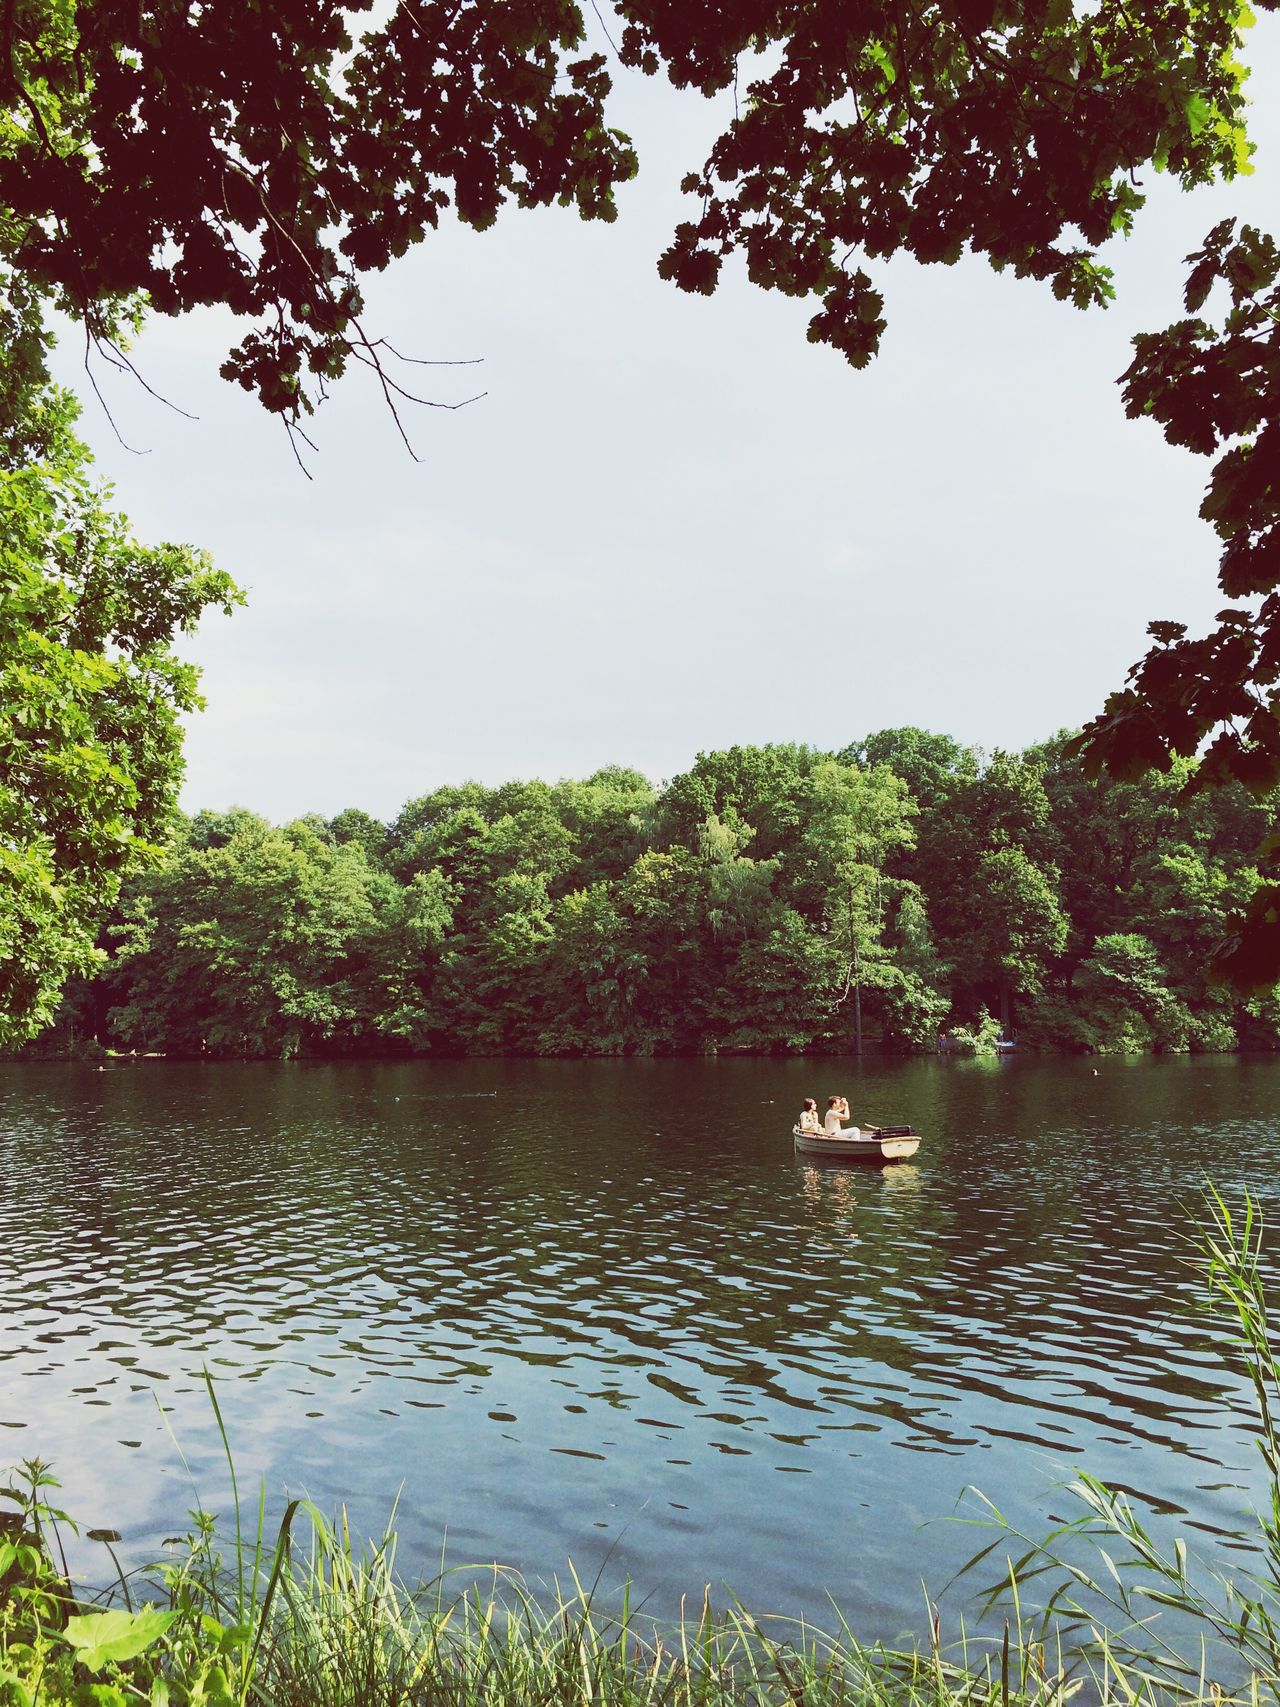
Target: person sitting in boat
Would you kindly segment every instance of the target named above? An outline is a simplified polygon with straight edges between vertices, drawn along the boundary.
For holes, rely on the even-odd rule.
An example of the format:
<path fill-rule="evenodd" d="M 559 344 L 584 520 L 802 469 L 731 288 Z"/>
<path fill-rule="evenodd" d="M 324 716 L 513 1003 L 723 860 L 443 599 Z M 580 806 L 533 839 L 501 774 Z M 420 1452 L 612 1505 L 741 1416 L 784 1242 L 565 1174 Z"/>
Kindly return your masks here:
<path fill-rule="evenodd" d="M 821 1135 L 823 1131 L 817 1111 L 817 1105 L 815 1099 L 809 1097 L 804 1099 L 803 1105 L 798 1124 L 802 1133 L 813 1135 Z"/>
<path fill-rule="evenodd" d="M 855 1125 L 844 1127 L 841 1122 L 850 1118 L 850 1110 L 848 1100 L 843 1095 L 834 1095 L 829 1097 L 824 1123 L 825 1135 L 857 1138 L 861 1136 L 861 1129 Z"/>

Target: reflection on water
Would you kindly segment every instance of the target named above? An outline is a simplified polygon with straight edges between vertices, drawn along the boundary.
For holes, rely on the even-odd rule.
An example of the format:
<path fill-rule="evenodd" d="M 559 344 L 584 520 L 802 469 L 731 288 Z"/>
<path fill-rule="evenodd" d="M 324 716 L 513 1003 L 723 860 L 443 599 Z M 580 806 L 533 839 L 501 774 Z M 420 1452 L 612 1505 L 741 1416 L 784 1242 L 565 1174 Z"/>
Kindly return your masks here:
<path fill-rule="evenodd" d="M 938 1587 L 983 1539 L 942 1523 L 972 1483 L 1033 1529 L 1070 1512 L 1056 1484 L 1077 1463 L 1115 1481 L 1154 1515 L 1186 1518 L 1216 1547 L 1232 1546 L 1257 1482 L 1244 1388 L 1209 1340 L 1185 1246 L 1186 1213 L 1207 1167 L 1223 1185 L 1273 1189 L 1280 1062 L 1229 1057 L 1092 1064 L 1064 1061 L 449 1063 L 0 1069 L 0 1445 L 55 1459 L 70 1507 L 145 1549 L 195 1502 L 175 1439 L 207 1504 L 225 1497 L 202 1367 L 215 1376 L 242 1469 L 378 1524 L 398 1489 L 405 1558 L 475 1560 L 495 1557 L 548 1577 L 566 1562 L 634 1579 L 659 1608 L 704 1582 L 729 1584 L 756 1608 L 814 1610 L 830 1591 L 861 1630 L 891 1635 L 917 1622 L 921 1576 Z M 917 1161 L 882 1171 L 807 1165 L 793 1157 L 789 1130 L 801 1097 L 840 1086 L 927 1135 Z"/>

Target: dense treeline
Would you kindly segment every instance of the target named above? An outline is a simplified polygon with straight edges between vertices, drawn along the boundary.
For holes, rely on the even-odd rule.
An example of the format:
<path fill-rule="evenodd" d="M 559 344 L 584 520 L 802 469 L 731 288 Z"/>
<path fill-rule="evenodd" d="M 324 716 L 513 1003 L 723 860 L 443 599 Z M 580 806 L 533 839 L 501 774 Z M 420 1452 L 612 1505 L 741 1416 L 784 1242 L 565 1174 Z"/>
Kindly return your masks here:
<path fill-rule="evenodd" d="M 867 1047 L 930 1048 L 942 1030 L 993 1034 L 997 1021 L 1016 1026 L 1022 1044 L 1106 1050 L 1272 1048 L 1280 1041 L 1280 998 L 1243 999 L 1208 982 L 1209 952 L 1257 886 L 1256 851 L 1275 814 L 1238 788 L 1179 799 L 1187 768 L 1132 784 L 1087 782 L 1061 736 L 1019 755 L 965 748 L 949 737 L 909 728 L 879 732 L 837 754 L 789 745 L 713 751 L 658 791 L 639 773 L 611 766 L 580 782 L 446 786 L 408 804 L 390 825 L 355 809 L 275 827 L 248 811 L 203 812 L 183 822 L 168 860 L 131 884 L 103 935 L 101 972 L 71 989 L 48 1047 L 90 1041 L 141 1051 L 256 1057 L 398 1052 L 551 1054 L 851 1049 L 860 1031 Z"/>

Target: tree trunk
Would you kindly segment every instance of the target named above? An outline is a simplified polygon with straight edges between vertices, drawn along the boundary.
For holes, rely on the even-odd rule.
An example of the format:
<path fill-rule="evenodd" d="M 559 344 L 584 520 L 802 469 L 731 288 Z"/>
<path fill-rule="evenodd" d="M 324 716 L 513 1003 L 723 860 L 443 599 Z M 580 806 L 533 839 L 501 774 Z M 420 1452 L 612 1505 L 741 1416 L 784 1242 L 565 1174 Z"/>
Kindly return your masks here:
<path fill-rule="evenodd" d="M 854 954 L 854 1000 L 855 1022 L 854 1049 L 855 1056 L 860 1058 L 862 1054 L 862 1025 L 860 972 L 856 945 L 855 941 Z"/>

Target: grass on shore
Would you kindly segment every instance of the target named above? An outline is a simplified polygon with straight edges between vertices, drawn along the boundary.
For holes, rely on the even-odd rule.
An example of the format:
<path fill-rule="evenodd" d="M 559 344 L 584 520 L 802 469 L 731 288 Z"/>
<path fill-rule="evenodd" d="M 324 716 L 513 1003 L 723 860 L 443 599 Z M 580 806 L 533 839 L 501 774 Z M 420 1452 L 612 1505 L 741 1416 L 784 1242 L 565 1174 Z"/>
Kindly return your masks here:
<path fill-rule="evenodd" d="M 1038 1541 L 1019 1536 L 989 1507 L 996 1534 L 968 1569 L 995 1571 L 985 1605 L 1007 1610 L 1002 1638 L 944 1644 L 935 1612 L 928 1643 L 907 1652 L 862 1644 L 842 1620 L 830 1634 L 805 1622 L 757 1619 L 737 1605 L 715 1614 L 706 1600 L 671 1628 L 601 1609 L 578 1579 L 550 1606 L 510 1573 L 444 1575 L 426 1588 L 409 1588 L 396 1572 L 394 1532 L 362 1548 L 307 1501 L 293 1501 L 269 1542 L 261 1496 L 253 1529 L 245 1524 L 231 1462 L 235 1529 L 224 1541 L 202 1511 L 175 1556 L 135 1573 L 119 1572 L 113 1589 L 91 1603 L 69 1583 L 58 1532 L 72 1521 L 52 1504 L 56 1483 L 38 1459 L 21 1466 L 0 1513 L 0 1707 L 453 1707 L 1056 1707 L 1070 1699 L 1126 1707 L 1209 1707 L 1280 1700 L 1280 1364 L 1273 1346 L 1260 1264 L 1262 1220 L 1251 1197 L 1237 1215 L 1212 1191 L 1198 1242 L 1211 1300 L 1227 1311 L 1222 1347 L 1244 1361 L 1256 1399 L 1259 1446 L 1268 1471 L 1270 1506 L 1258 1515 L 1258 1567 L 1230 1579 L 1192 1568 L 1184 1542 L 1157 1543 L 1124 1498 L 1085 1474 L 1072 1483 L 1082 1516 Z"/>

